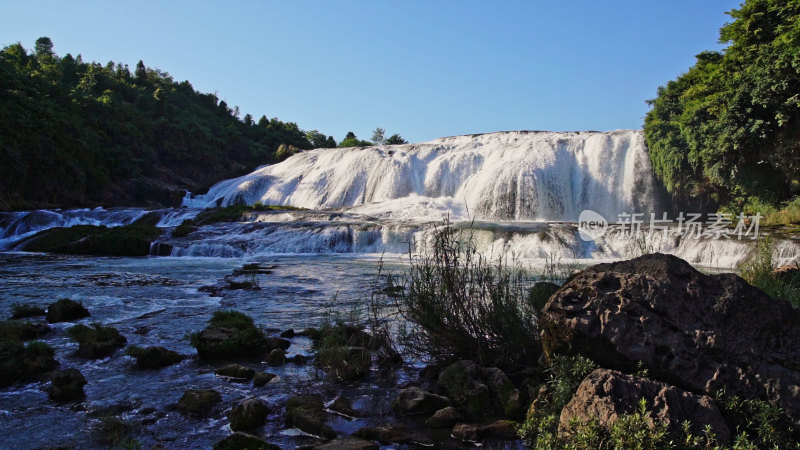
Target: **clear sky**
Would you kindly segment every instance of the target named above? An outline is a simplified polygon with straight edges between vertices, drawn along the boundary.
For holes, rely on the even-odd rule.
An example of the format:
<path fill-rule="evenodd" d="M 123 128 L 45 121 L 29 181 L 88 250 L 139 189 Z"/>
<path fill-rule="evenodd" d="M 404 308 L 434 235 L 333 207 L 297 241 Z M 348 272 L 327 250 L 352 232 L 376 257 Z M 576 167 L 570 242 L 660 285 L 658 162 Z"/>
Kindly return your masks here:
<path fill-rule="evenodd" d="M 699 51 L 718 48 L 718 28 L 730 20 L 725 12 L 738 6 L 738 1 L 709 0 L 551 1 L 386 0 L 270 1 L 70 1 L 0 0 L 0 46 L 20 42 L 30 50 L 38 36 L 51 36 L 57 54 L 82 54 L 85 61 L 122 62 L 134 67 L 137 61 L 170 73 L 176 81 L 189 80 L 198 91 L 211 92 L 256 118 L 263 114 L 333 135 L 339 142 L 348 130 L 367 140 L 376 126 L 418 142 L 442 136 L 505 130 L 606 130 L 641 127 L 648 108 L 644 101 L 655 96 L 656 88 L 688 69 Z"/>

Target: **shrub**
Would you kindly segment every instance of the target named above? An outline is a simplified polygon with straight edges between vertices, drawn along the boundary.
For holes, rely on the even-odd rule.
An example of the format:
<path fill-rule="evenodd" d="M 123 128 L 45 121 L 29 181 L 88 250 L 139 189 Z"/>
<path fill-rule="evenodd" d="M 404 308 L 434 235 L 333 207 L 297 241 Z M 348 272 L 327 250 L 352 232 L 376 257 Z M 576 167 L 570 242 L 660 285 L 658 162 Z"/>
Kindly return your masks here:
<path fill-rule="evenodd" d="M 36 341 L 23 345 L 20 341 L 11 339 L 1 339 L 0 344 L 0 387 L 4 387 L 20 380 L 30 380 L 56 368 L 58 364 L 53 358 L 55 352 L 51 347 L 42 342 Z"/>
<path fill-rule="evenodd" d="M 742 277 L 753 286 L 758 288 L 773 297 L 789 301 L 796 308 L 800 307 L 800 277 L 796 276 L 792 279 L 788 280 L 778 275 L 775 270 L 776 266 L 773 260 L 773 254 L 775 251 L 774 245 L 771 238 L 765 236 L 758 240 L 756 247 L 754 256 L 747 262 L 740 266 Z"/>
<path fill-rule="evenodd" d="M 501 258 L 493 264 L 478 253 L 471 230 L 456 230 L 447 222 L 437 228 L 431 253 L 422 250 L 416 255 L 411 254 L 406 293 L 399 291 L 399 312 L 411 328 L 402 333 L 401 340 L 407 348 L 421 357 L 429 357 L 440 363 L 463 359 L 469 359 L 484 363 L 535 365 L 540 353 L 539 331 L 536 319 L 537 310 L 527 301 L 531 280 L 522 269 L 505 264 Z"/>

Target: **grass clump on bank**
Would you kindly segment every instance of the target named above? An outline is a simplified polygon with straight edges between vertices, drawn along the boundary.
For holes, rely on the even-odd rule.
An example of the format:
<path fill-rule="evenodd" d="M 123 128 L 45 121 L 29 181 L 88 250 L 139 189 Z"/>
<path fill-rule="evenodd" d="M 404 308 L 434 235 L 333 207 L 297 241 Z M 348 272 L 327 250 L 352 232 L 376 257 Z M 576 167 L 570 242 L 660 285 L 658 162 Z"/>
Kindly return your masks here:
<path fill-rule="evenodd" d="M 784 276 L 778 273 L 773 257 L 775 250 L 772 240 L 768 237 L 762 237 L 757 243 L 753 257 L 747 262 L 740 266 L 742 277 L 753 286 L 760 289 L 772 297 L 788 301 L 796 308 L 800 307 L 800 276 L 797 271 L 794 276 Z"/>

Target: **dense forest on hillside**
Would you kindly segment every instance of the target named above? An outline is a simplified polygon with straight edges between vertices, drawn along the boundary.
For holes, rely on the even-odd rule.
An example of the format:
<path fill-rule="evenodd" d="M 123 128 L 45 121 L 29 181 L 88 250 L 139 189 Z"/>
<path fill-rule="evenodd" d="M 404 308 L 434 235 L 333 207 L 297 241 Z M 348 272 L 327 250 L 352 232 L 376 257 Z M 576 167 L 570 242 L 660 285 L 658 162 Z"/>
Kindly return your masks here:
<path fill-rule="evenodd" d="M 655 172 L 672 195 L 675 208 L 701 208 L 712 212 L 717 207 L 732 212 L 769 212 L 783 207 L 795 211 L 800 209 L 800 91 L 800 0 L 749 0 L 729 13 L 733 20 L 720 29 L 720 42 L 728 44 L 722 52 L 707 51 L 697 55 L 697 63 L 685 73 L 659 89 L 657 97 L 650 101 L 652 109 L 646 116 L 644 130 Z"/>
<path fill-rule="evenodd" d="M 299 149 L 336 146 L 335 140 L 316 131 L 303 132 L 295 123 L 262 117 L 256 121 L 248 114 L 240 119 L 238 108 L 231 108 L 215 95 L 196 92 L 188 81 L 176 82 L 167 73 L 147 67 L 141 62 L 131 71 L 127 65 L 110 62 L 105 65 L 83 62 L 81 56 L 56 56 L 50 38 L 40 38 L 30 53 L 19 44 L 7 46 L 0 53 L 0 210 L 50 206 L 137 205 L 159 206 L 179 203 L 183 190 L 202 191 L 217 181 L 246 173 L 256 166 L 286 158 Z"/>

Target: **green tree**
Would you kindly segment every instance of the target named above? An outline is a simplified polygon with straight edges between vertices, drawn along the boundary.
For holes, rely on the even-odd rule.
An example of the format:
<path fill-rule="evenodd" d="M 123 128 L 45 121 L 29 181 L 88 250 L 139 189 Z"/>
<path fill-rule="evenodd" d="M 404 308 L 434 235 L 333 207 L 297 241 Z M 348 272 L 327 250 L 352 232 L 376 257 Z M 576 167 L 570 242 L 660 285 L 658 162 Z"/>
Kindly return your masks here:
<path fill-rule="evenodd" d="M 40 58 L 44 56 L 47 57 L 54 57 L 53 47 L 54 47 L 52 40 L 48 37 L 41 37 L 36 40 L 35 45 L 34 51 L 36 56 Z"/>
<path fill-rule="evenodd" d="M 377 145 L 381 145 L 384 143 L 385 139 L 385 130 L 382 128 L 376 128 L 373 132 L 371 141 L 375 144 Z"/>
<path fill-rule="evenodd" d="M 406 144 L 409 142 L 408 141 L 401 137 L 399 134 L 395 133 L 388 138 L 386 139 L 385 144 L 390 145 Z"/>
<path fill-rule="evenodd" d="M 143 82 L 145 81 L 147 77 L 147 73 L 146 68 L 142 60 L 139 60 L 136 66 L 135 72 L 134 72 L 137 82 Z"/>

